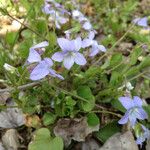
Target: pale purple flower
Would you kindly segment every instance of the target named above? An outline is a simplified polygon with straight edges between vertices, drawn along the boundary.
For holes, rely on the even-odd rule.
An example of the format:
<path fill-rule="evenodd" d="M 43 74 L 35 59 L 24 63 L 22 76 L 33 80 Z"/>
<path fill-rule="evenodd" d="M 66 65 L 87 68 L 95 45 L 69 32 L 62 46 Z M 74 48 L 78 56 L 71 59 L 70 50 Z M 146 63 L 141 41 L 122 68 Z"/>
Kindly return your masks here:
<path fill-rule="evenodd" d="M 129 120 L 131 124 L 131 126 L 134 126 L 137 120 L 137 119 L 142 120 L 147 119 L 148 117 L 147 113 L 145 111 L 142 107 L 142 101 L 138 96 L 134 96 L 133 99 L 133 101 L 131 98 L 127 97 L 120 97 L 119 100 L 126 110 L 127 110 L 125 114 L 118 122 L 120 124 L 126 124 L 128 121 Z"/>
<path fill-rule="evenodd" d="M 40 61 L 38 65 L 33 69 L 30 75 L 30 79 L 33 80 L 39 80 L 47 76 L 48 75 L 50 75 L 54 77 L 57 77 L 63 80 L 64 78 L 60 75 L 55 72 L 56 71 L 51 68 L 53 64 L 52 60 L 49 58 L 44 58 L 44 60 Z"/>
<path fill-rule="evenodd" d="M 78 10 L 74 10 L 73 9 L 72 14 L 73 19 L 77 20 L 82 26 L 83 29 L 88 31 L 91 30 L 92 30 L 92 26 L 90 22 L 83 14 L 84 13 L 82 13 Z"/>
<path fill-rule="evenodd" d="M 94 41 L 95 33 L 97 32 L 93 31 L 90 31 L 87 39 L 86 37 L 82 42 L 82 48 L 85 48 L 91 46 L 90 52 L 89 56 L 92 57 L 98 54 L 100 51 L 105 52 L 106 50 L 106 48 L 102 45 L 98 44 L 98 43 L 95 39 Z"/>
<path fill-rule="evenodd" d="M 40 56 L 43 52 L 45 49 L 42 49 L 49 45 L 50 44 L 46 41 L 44 41 L 34 46 L 29 49 L 29 55 L 27 59 L 28 64 L 29 63 L 40 62 L 41 60 L 41 56 Z"/>
<path fill-rule="evenodd" d="M 44 58 L 44 60 L 42 60 L 41 55 L 42 54 L 44 50 L 43 48 L 49 45 L 47 41 L 43 41 L 45 42 L 42 42 L 30 48 L 29 55 L 27 59 L 27 64 L 35 63 L 39 63 L 33 68 L 32 69 L 30 76 L 30 79 L 33 80 L 39 80 L 47 76 L 48 74 L 54 77 L 57 77 L 61 79 L 65 79 L 60 75 L 58 74 L 51 68 L 53 64 L 52 60 L 49 58 Z"/>
<path fill-rule="evenodd" d="M 150 139 L 150 130 L 144 126 L 142 124 L 141 126 L 143 130 L 142 134 L 141 132 L 140 135 L 138 135 L 136 142 L 138 144 L 142 147 L 142 143 L 145 141 Z"/>
<path fill-rule="evenodd" d="M 144 27 L 148 27 L 148 18 L 146 17 L 142 17 L 144 18 L 137 18 L 133 20 L 133 24 L 134 23 L 140 26 Z"/>
<path fill-rule="evenodd" d="M 52 0 L 46 0 L 45 3 L 45 4 L 42 9 L 42 10 L 45 14 L 49 14 L 50 15 L 49 20 L 50 22 L 54 22 L 56 26 L 56 28 L 60 29 L 61 28 L 61 24 L 62 25 L 69 21 L 69 18 L 65 16 L 65 14 L 70 15 L 70 11 L 69 13 L 63 6 L 56 2 Z"/>
<path fill-rule="evenodd" d="M 82 27 L 83 27 L 83 29 L 87 30 L 91 30 L 92 28 L 92 26 L 90 22 L 88 21 L 84 23 Z"/>
<path fill-rule="evenodd" d="M 56 52 L 52 57 L 52 59 L 56 61 L 61 62 L 63 61 L 64 67 L 68 69 L 70 69 L 73 65 L 75 63 L 79 65 L 84 65 L 86 64 L 86 60 L 83 55 L 84 54 L 79 53 L 80 48 L 81 50 L 82 42 L 80 37 L 79 37 L 74 40 L 70 40 L 63 38 L 58 38 L 57 41 L 62 51 L 63 52 Z"/>

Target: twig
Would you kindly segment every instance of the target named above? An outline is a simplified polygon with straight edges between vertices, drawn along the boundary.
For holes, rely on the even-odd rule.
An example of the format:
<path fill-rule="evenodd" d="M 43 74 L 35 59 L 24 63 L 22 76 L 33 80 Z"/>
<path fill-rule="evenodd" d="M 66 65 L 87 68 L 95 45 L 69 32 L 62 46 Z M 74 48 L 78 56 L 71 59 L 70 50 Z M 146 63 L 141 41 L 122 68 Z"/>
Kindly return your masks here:
<path fill-rule="evenodd" d="M 32 83 L 26 84 L 18 87 L 16 88 L 15 88 L 11 87 L 13 88 L 0 89 L 0 93 L 9 92 L 11 92 L 16 89 L 20 90 L 24 90 L 30 87 L 32 87 L 37 85 L 41 83 L 42 82 L 34 82 Z"/>

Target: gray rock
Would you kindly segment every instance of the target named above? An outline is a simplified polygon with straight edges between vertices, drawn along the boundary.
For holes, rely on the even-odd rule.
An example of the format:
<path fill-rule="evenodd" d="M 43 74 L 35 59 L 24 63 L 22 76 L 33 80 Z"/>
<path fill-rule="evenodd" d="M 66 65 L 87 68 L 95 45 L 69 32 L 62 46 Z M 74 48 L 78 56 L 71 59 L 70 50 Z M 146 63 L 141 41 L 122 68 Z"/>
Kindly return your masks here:
<path fill-rule="evenodd" d="M 150 140 L 147 140 L 146 150 L 150 150 Z"/>
<path fill-rule="evenodd" d="M 133 136 L 131 132 L 129 131 L 123 134 L 119 133 L 118 133 L 109 138 L 103 146 L 103 147 L 98 150 L 139 150 L 137 144 L 136 144 Z"/>

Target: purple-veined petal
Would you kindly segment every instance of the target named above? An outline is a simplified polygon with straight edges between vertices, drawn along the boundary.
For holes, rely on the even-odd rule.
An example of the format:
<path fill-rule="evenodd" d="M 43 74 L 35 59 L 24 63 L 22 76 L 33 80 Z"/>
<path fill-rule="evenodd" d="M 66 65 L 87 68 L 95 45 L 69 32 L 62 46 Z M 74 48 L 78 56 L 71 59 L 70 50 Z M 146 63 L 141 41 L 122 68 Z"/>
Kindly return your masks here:
<path fill-rule="evenodd" d="M 65 57 L 64 55 L 64 59 L 63 63 L 65 68 L 69 70 L 73 65 L 74 63 L 74 56 L 70 55 L 66 55 Z"/>
<path fill-rule="evenodd" d="M 141 120 L 148 119 L 148 115 L 147 114 L 143 108 L 138 108 L 137 112 L 136 113 L 136 117 Z"/>
<path fill-rule="evenodd" d="M 63 51 L 70 51 L 74 50 L 74 46 L 73 42 L 67 39 L 63 38 L 58 38 L 57 41 L 60 47 Z"/>
<path fill-rule="evenodd" d="M 44 41 L 30 48 L 33 49 L 42 48 L 48 46 L 50 44 L 46 41 Z"/>
<path fill-rule="evenodd" d="M 82 48 L 85 48 L 91 46 L 93 42 L 94 41 L 88 38 L 87 38 L 83 40 L 82 43 Z"/>
<path fill-rule="evenodd" d="M 74 41 L 73 39 L 75 49 L 73 50 L 78 51 L 81 49 L 82 43 L 81 37 L 76 38 Z"/>
<path fill-rule="evenodd" d="M 52 57 L 53 60 L 58 62 L 62 62 L 64 57 L 64 53 L 62 52 L 57 52 L 53 54 Z"/>
<path fill-rule="evenodd" d="M 56 77 L 62 80 L 64 80 L 63 76 L 61 76 L 61 75 L 56 73 L 56 71 L 50 68 L 49 70 L 49 74 L 54 77 Z"/>
<path fill-rule="evenodd" d="M 123 106 L 124 108 L 129 109 L 133 107 L 133 101 L 132 103 L 133 100 L 129 97 L 120 97 L 119 100 Z"/>
<path fill-rule="evenodd" d="M 85 65 L 86 64 L 86 60 L 84 56 L 83 55 L 83 54 L 77 52 L 75 57 L 74 60 L 76 64 L 81 65 Z"/>
<path fill-rule="evenodd" d="M 53 66 L 53 61 L 49 58 L 44 58 L 43 62 L 44 60 L 45 62 L 49 67 Z"/>
<path fill-rule="evenodd" d="M 41 61 L 33 70 L 30 75 L 30 79 L 33 80 L 39 80 L 43 78 L 47 75 L 49 74 L 49 69 L 47 65 L 44 61 Z"/>
<path fill-rule="evenodd" d="M 97 47 L 93 46 L 92 47 L 90 50 L 90 52 L 89 56 L 92 57 L 98 54 L 99 53 L 99 49 Z"/>
<path fill-rule="evenodd" d="M 120 124 L 126 124 L 127 123 L 129 118 L 129 115 L 128 110 L 123 117 L 117 122 Z"/>
<path fill-rule="evenodd" d="M 30 48 L 29 55 L 27 59 L 27 60 L 29 63 L 40 62 L 41 61 L 41 57 L 39 53 L 35 50 Z"/>
<path fill-rule="evenodd" d="M 133 99 L 134 105 L 137 106 L 141 107 L 142 105 L 142 101 L 138 96 L 134 96 Z"/>
<path fill-rule="evenodd" d="M 88 37 L 89 39 L 93 40 L 95 36 L 96 31 L 95 33 L 95 31 L 90 31 Z"/>

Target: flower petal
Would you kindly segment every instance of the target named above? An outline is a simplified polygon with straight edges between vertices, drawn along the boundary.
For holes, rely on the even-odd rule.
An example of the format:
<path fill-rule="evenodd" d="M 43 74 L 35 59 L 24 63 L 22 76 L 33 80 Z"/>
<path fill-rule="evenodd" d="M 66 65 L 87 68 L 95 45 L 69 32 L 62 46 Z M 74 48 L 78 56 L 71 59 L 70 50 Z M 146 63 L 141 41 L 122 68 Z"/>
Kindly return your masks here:
<path fill-rule="evenodd" d="M 49 74 L 49 70 L 47 64 L 46 65 L 45 61 L 41 61 L 33 70 L 30 75 L 30 79 L 33 80 L 39 80 L 43 78 L 47 75 Z"/>
<path fill-rule="evenodd" d="M 85 65 L 87 61 L 86 60 L 84 56 L 82 56 L 84 55 L 80 53 L 76 53 L 76 56 L 74 60 L 76 64 L 81 65 Z"/>
<path fill-rule="evenodd" d="M 90 31 L 88 37 L 89 39 L 93 40 L 95 36 L 96 32 L 97 31 Z"/>
<path fill-rule="evenodd" d="M 130 122 L 132 127 L 136 124 L 136 120 L 137 120 L 136 116 L 133 114 L 134 115 L 130 114 L 129 117 Z"/>
<path fill-rule="evenodd" d="M 128 122 L 129 114 L 127 111 L 124 116 L 117 122 L 120 124 L 126 124 Z"/>
<path fill-rule="evenodd" d="M 133 99 L 134 105 L 137 106 L 141 107 L 142 105 L 142 101 L 138 96 L 134 96 Z"/>
<path fill-rule="evenodd" d="M 84 28 L 82 29 L 88 30 L 92 29 L 92 24 L 91 26 L 90 21 L 89 23 L 88 21 L 84 23 L 82 27 Z"/>
<path fill-rule="evenodd" d="M 72 46 L 72 41 L 67 40 L 69 39 L 62 38 L 58 38 L 57 41 L 60 47 L 63 51 L 69 51 L 73 50 L 73 46 L 72 48 L 73 44 Z"/>
<path fill-rule="evenodd" d="M 143 27 L 147 27 L 148 25 L 147 21 L 148 23 L 148 18 L 146 17 L 142 17 L 144 18 L 137 18 L 133 20 L 134 23 L 138 25 Z"/>
<path fill-rule="evenodd" d="M 53 54 L 52 57 L 53 60 L 58 62 L 62 62 L 64 57 L 64 56 L 63 52 L 57 52 Z"/>
<path fill-rule="evenodd" d="M 30 48 L 33 49 L 42 48 L 48 46 L 50 44 L 46 41 L 44 41 Z"/>
<path fill-rule="evenodd" d="M 64 80 L 63 76 L 60 75 L 56 73 L 56 71 L 52 69 L 49 69 L 49 73 L 51 76 L 56 77 L 62 80 Z"/>
<path fill-rule="evenodd" d="M 148 115 L 147 114 L 143 108 L 139 108 L 136 114 L 136 117 L 141 120 L 148 119 Z"/>
<path fill-rule="evenodd" d="M 81 37 L 76 38 L 74 41 L 73 39 L 74 44 L 74 48 L 76 48 L 73 50 L 78 51 L 81 49 L 82 43 Z"/>
<path fill-rule="evenodd" d="M 53 61 L 49 58 L 44 58 L 43 62 L 44 60 L 45 62 L 49 67 L 53 66 Z"/>
<path fill-rule="evenodd" d="M 64 58 L 64 59 L 63 63 L 65 68 L 69 70 L 73 65 L 74 63 L 74 57 L 71 55 L 66 55 Z"/>
<path fill-rule="evenodd" d="M 89 56 L 92 57 L 98 54 L 99 53 L 99 49 L 97 47 L 93 46 L 92 47 L 90 50 L 90 52 Z"/>
<path fill-rule="evenodd" d="M 132 99 L 128 97 L 120 97 L 119 100 L 123 106 L 124 108 L 129 109 L 133 107 Z"/>
<path fill-rule="evenodd" d="M 98 49 L 103 52 L 106 52 L 106 48 L 102 45 L 98 45 Z"/>
<path fill-rule="evenodd" d="M 35 50 L 30 48 L 29 56 L 28 56 L 27 60 L 29 63 L 40 62 L 41 61 L 41 57 L 39 53 Z"/>
<path fill-rule="evenodd" d="M 85 48 L 91 46 L 93 42 L 94 41 L 88 38 L 87 38 L 83 40 L 82 43 L 82 48 Z"/>

